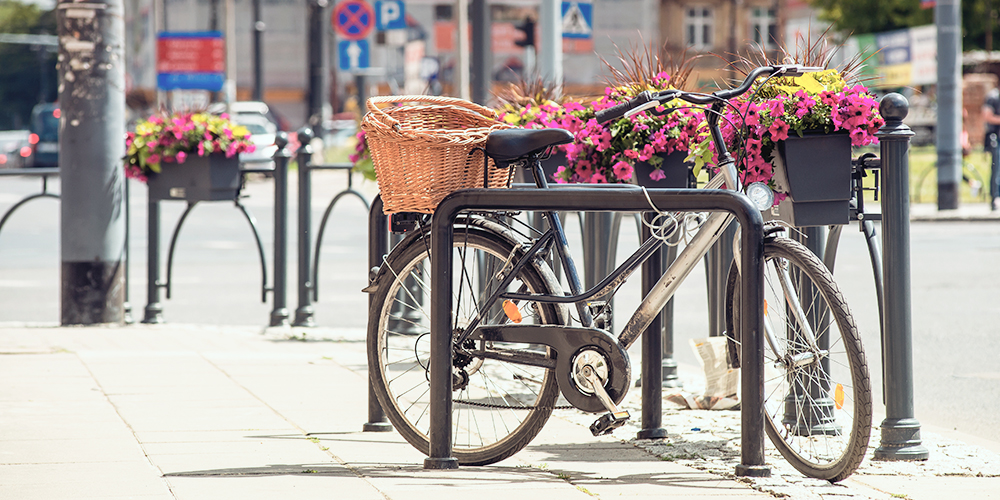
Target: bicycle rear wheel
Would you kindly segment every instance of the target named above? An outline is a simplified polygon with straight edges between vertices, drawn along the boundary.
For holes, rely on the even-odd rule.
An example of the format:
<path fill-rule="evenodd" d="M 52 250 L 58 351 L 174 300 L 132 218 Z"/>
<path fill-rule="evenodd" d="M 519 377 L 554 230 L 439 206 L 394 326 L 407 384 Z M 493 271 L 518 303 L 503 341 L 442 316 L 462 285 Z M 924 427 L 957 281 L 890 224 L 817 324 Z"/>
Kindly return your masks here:
<path fill-rule="evenodd" d="M 504 360 L 504 354 L 552 361 L 552 353 L 543 346 L 467 340 L 453 349 L 453 388 L 452 440 L 454 457 L 463 465 L 485 465 L 507 458 L 526 446 L 541 429 L 553 410 L 559 391 L 554 371 L 548 368 L 518 364 Z M 368 339 L 369 373 L 375 392 L 391 423 L 410 444 L 425 453 L 429 452 L 430 402 L 429 370 L 430 320 L 430 290 L 429 231 L 412 234 L 392 251 L 384 264 L 391 272 L 378 287 L 369 316 Z M 497 223 L 475 219 L 472 224 L 456 227 L 454 235 L 453 276 L 453 326 L 456 337 L 462 332 L 478 309 L 487 291 L 495 290 L 497 277 L 505 263 L 513 256 L 512 263 L 523 254 L 523 248 L 510 231 L 506 231 Z M 557 281 L 547 266 L 539 259 L 522 269 L 509 289 L 545 294 L 562 294 Z M 558 305 L 522 302 L 516 306 L 525 323 L 562 324 L 562 316 Z M 500 307 L 493 307 L 480 324 L 505 324 L 509 318 Z"/>
<path fill-rule="evenodd" d="M 854 320 L 830 273 L 818 258 L 803 245 L 787 238 L 778 237 L 765 242 L 764 255 L 765 260 L 764 403 L 766 432 L 777 449 L 790 464 L 805 475 L 835 482 L 850 476 L 861 463 L 868 445 L 871 430 L 872 406 L 869 374 L 860 338 Z M 739 330 L 741 305 L 738 269 L 735 264 L 730 269 L 726 297 L 726 327 L 730 340 L 730 357 L 739 364 Z M 794 313 L 796 300 L 802 306 L 799 314 Z M 786 287 L 782 286 L 783 275 L 789 278 Z"/>

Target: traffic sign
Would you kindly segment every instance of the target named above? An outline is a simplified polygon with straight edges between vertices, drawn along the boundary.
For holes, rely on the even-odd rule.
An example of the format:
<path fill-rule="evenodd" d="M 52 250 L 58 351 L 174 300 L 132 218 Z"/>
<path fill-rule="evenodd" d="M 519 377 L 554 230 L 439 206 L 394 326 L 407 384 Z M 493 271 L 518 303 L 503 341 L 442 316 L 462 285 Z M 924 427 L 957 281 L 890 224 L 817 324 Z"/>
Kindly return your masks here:
<path fill-rule="evenodd" d="M 349 71 L 369 68 L 369 44 L 367 40 L 343 40 L 338 42 L 338 65 L 341 71 Z"/>
<path fill-rule="evenodd" d="M 405 3 L 401 0 L 378 0 L 375 2 L 376 22 L 376 29 L 381 30 L 406 29 L 405 12 Z"/>
<path fill-rule="evenodd" d="M 592 4 L 588 2 L 572 2 L 564 1 L 561 6 L 562 20 L 562 36 L 565 38 L 591 38 L 593 30 L 593 21 Z"/>
<path fill-rule="evenodd" d="M 217 91 L 221 90 L 225 77 L 225 41 L 220 31 L 203 31 L 199 32 L 162 32 L 157 35 L 157 59 L 156 63 L 158 87 L 163 90 L 184 89 L 199 89 Z"/>
<path fill-rule="evenodd" d="M 375 14 L 370 4 L 363 0 L 343 0 L 336 6 L 331 19 L 333 25 L 342 38 L 349 40 L 360 40 L 366 38 L 371 31 L 375 21 Z"/>

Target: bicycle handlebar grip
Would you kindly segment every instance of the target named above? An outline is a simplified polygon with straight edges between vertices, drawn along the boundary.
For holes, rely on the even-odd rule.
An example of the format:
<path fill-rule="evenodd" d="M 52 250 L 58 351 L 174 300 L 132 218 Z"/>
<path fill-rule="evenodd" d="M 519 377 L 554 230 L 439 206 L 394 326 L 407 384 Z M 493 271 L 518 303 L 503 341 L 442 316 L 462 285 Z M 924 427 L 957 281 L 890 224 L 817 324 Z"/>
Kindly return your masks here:
<path fill-rule="evenodd" d="M 598 123 L 602 124 L 622 117 L 629 111 L 647 103 L 652 100 L 652 94 L 648 91 L 643 91 L 631 99 L 615 106 L 597 112 L 595 118 Z"/>

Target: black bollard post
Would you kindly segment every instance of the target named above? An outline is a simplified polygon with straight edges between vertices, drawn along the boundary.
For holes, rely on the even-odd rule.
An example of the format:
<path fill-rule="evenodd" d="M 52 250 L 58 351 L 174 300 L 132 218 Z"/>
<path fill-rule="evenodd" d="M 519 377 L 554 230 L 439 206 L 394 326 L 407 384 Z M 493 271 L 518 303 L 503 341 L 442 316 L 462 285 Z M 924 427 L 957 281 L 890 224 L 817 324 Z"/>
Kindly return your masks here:
<path fill-rule="evenodd" d="M 298 131 L 298 137 L 301 144 L 297 155 L 298 173 L 298 306 L 292 326 L 301 326 L 310 327 L 315 326 L 314 317 L 314 309 L 311 303 L 311 295 L 313 287 L 311 280 L 311 259 L 310 255 L 311 237 L 311 174 L 309 166 L 313 153 L 311 142 L 314 136 L 312 128 L 306 126 Z"/>
<path fill-rule="evenodd" d="M 147 304 L 145 308 L 142 323 L 151 324 L 159 324 L 164 322 L 162 313 L 163 309 L 160 299 L 160 290 L 162 286 L 160 280 L 160 227 L 160 205 L 158 200 L 148 199 L 147 224 Z"/>
<path fill-rule="evenodd" d="M 926 460 L 930 454 L 921 442 L 919 422 L 914 418 L 912 348 L 912 323 L 910 286 L 909 221 L 909 167 L 908 152 L 910 139 L 914 134 L 902 121 L 908 112 L 908 103 L 902 95 L 891 92 L 881 100 L 879 111 L 887 123 L 876 135 L 879 139 L 882 165 L 882 198 L 884 311 L 883 326 L 883 363 L 886 416 L 881 425 L 881 441 L 873 456 L 876 460 Z"/>
<path fill-rule="evenodd" d="M 678 375 L 678 365 L 674 357 L 674 300 L 672 297 L 661 312 L 662 338 L 661 373 L 661 386 L 667 388 L 678 388 L 683 387 Z M 678 251 L 676 246 L 666 246 L 663 250 L 661 269 L 666 269 L 676 260 Z"/>
<path fill-rule="evenodd" d="M 666 437 L 668 432 L 662 427 L 662 363 L 663 359 L 662 344 L 663 339 L 661 335 L 663 312 L 655 316 L 642 335 L 641 359 L 642 363 L 641 384 L 642 388 L 641 429 L 637 434 L 637 439 L 654 439 Z M 662 274 L 662 259 L 663 245 L 642 265 L 641 278 L 641 285 L 643 296 L 647 295 Z M 652 235 L 649 226 L 642 224 L 639 240 L 644 241 Z M 641 214 L 648 222 L 652 222 L 656 214 L 651 212 Z"/>
<path fill-rule="evenodd" d="M 709 324 L 708 336 L 712 337 L 721 336 L 725 327 L 725 314 L 724 295 L 729 271 L 734 258 L 732 246 L 736 233 L 736 225 L 730 225 L 716 244 L 711 247 L 705 258 L 707 287 Z"/>
<path fill-rule="evenodd" d="M 388 218 L 383 212 L 383 204 L 380 196 L 376 196 L 371 206 L 369 217 L 369 244 L 368 249 L 369 267 L 373 272 L 380 267 L 383 257 L 388 253 L 389 241 Z M 363 431 L 370 432 L 387 432 L 393 430 L 392 425 L 386 421 L 386 416 L 375 395 L 370 380 L 368 386 L 368 420 L 363 426 Z M 369 294 L 369 312 L 372 308 L 373 294 Z"/>
<path fill-rule="evenodd" d="M 580 214 L 582 218 L 582 224 L 584 289 L 593 288 L 615 268 L 615 264 L 620 225 L 622 214 L 613 212 L 585 212 Z M 606 324 L 598 326 L 610 332 L 613 328 L 613 315 L 606 315 Z M 610 297 L 594 297 L 599 301 L 607 301 L 607 305 L 613 313 L 613 305 Z"/>
<path fill-rule="evenodd" d="M 270 326 L 285 326 L 289 324 L 289 311 L 287 307 L 287 249 L 288 165 L 291 155 L 287 148 L 288 138 L 286 132 L 279 132 L 276 137 L 275 142 L 278 148 L 274 155 L 274 185 L 275 189 L 274 202 L 274 235 L 273 308 L 270 315 Z"/>

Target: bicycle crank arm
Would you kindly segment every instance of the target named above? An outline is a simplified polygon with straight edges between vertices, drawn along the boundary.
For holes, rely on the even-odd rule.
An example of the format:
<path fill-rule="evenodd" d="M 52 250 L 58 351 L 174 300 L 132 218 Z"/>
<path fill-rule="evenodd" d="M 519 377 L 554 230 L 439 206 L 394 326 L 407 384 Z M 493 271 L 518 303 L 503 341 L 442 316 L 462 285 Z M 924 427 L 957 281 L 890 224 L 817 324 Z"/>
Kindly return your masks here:
<path fill-rule="evenodd" d="M 631 377 L 630 361 L 627 353 L 608 332 L 594 328 L 548 325 L 510 325 L 479 326 L 468 338 L 476 340 L 544 345 L 554 350 L 556 380 L 563 395 L 570 404 L 581 410 L 594 413 L 606 411 L 607 407 L 593 388 L 575 376 L 574 361 L 585 354 L 594 360 L 590 364 L 600 366 L 605 382 L 601 387 L 608 399 L 615 405 L 623 400 L 630 385 Z"/>
<path fill-rule="evenodd" d="M 604 387 L 604 381 L 598 376 L 597 371 L 591 364 L 586 364 L 578 371 L 579 377 L 583 379 L 582 388 L 592 390 L 605 407 L 609 412 L 601 417 L 590 426 L 590 430 L 594 436 L 609 434 L 615 429 L 625 424 L 628 420 L 630 416 L 628 411 L 620 410 L 607 393 Z"/>

